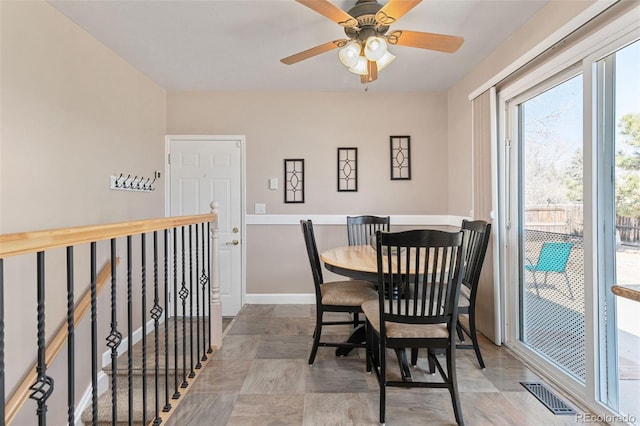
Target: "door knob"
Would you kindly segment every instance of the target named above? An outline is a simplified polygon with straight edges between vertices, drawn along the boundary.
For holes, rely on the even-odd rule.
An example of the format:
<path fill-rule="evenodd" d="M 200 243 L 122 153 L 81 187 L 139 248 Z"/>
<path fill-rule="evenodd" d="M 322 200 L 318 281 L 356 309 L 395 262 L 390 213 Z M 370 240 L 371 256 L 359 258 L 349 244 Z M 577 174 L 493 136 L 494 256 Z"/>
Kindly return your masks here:
<path fill-rule="evenodd" d="M 230 242 L 227 242 L 226 245 L 237 245 L 239 244 L 239 240 L 235 239 Z"/>
<path fill-rule="evenodd" d="M 240 230 L 236 227 L 234 227 L 233 229 L 232 227 L 232 232 L 234 233 L 238 233 L 239 231 Z"/>

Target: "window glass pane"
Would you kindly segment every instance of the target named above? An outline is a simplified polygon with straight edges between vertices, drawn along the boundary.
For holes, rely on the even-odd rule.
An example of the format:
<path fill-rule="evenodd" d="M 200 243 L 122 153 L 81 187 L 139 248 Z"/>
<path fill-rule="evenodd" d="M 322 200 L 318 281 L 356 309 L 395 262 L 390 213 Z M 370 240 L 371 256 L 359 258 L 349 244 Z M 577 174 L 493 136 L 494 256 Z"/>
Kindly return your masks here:
<path fill-rule="evenodd" d="M 585 351 L 584 308 L 583 199 L 582 76 L 578 75 L 522 103 L 519 108 L 520 148 L 520 234 L 520 340 L 535 351 L 581 382 L 585 381 Z"/>

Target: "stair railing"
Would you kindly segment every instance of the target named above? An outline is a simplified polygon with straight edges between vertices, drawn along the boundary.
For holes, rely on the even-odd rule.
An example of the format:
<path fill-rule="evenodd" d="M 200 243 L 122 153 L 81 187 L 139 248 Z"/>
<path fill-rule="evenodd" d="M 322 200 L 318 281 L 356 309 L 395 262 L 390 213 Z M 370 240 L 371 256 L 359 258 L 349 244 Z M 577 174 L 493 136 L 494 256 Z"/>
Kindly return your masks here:
<path fill-rule="evenodd" d="M 16 415 L 27 400 L 30 392 L 30 387 L 37 379 L 37 372 L 35 363 L 28 371 L 27 375 L 22 381 L 20 385 L 6 403 L 6 423 L 10 425 Z M 69 328 L 69 324 L 60 324 L 55 335 L 46 348 L 45 364 L 50 366 L 63 348 L 68 336 Z M 87 290 L 79 302 L 74 306 L 73 329 L 77 328 L 87 312 L 91 303 L 91 293 Z M 100 294 L 105 284 L 110 277 L 110 262 L 108 262 L 99 273 L 96 280 L 96 287 L 97 295 Z M 120 258 L 116 258 L 116 265 L 120 263 Z"/>
<path fill-rule="evenodd" d="M 82 402 L 90 400 L 82 419 L 86 425 L 106 421 L 98 415 L 106 410 L 110 424 L 124 421 L 157 425 L 170 416 L 221 340 L 221 317 L 217 254 L 217 204 L 212 202 L 212 213 L 206 214 L 0 235 L 0 396 L 3 402 L 0 426 L 14 422 L 43 425 L 50 424 L 78 424 Z M 34 321 L 24 320 L 33 310 L 10 306 L 11 323 L 6 323 L 7 301 L 20 300 L 13 295 L 31 286 L 35 287 L 35 329 L 28 328 Z M 27 340 L 34 330 L 33 352 L 16 355 L 4 342 L 8 336 Z M 46 317 L 65 309 L 46 304 L 46 296 L 55 293 L 66 293 L 66 319 Z M 15 373 L 17 365 L 5 364 L 7 359 L 26 363 L 24 378 L 6 383 L 7 369 Z M 99 399 L 99 390 L 107 376 L 98 372 L 105 365 L 110 368 L 110 401 Z M 118 378 L 124 375 L 117 362 L 126 357 L 126 399 L 121 394 Z M 82 314 L 90 310 L 89 332 L 76 336 Z M 87 279 L 86 297 L 75 303 L 76 288 L 82 286 L 80 276 Z M 66 339 L 66 366 L 54 364 L 55 352 L 60 352 Z M 51 339 L 47 339 L 46 323 L 63 323 Z M 76 358 L 90 356 L 90 371 L 83 371 Z M 99 299 L 100 283 L 110 278 L 109 292 Z M 121 257 L 126 260 L 126 277 L 121 277 L 116 269 Z M 134 389 L 134 373 L 141 373 L 142 389 Z M 77 383 L 88 388 L 82 399 L 76 392 Z M 104 269 L 97 275 L 99 259 L 109 260 Z M 134 410 L 134 397 L 142 400 L 142 410 Z M 8 401 L 5 397 L 7 383 L 14 390 Z M 29 358 L 35 352 L 35 368 L 28 368 Z M 74 261 L 74 254 L 90 260 L 83 263 Z M 141 351 L 132 349 L 136 339 L 140 341 Z M 24 404 L 27 399 L 33 400 L 36 405 Z M 61 255 L 59 248 L 65 248 L 66 257 Z M 99 311 L 108 301 L 109 309 Z M 58 402 L 65 400 L 64 411 Z M 31 270 L 35 270 L 34 279 L 30 279 Z M 123 292 L 127 295 L 123 310 Z M 154 339 L 150 349 L 147 339 Z M 55 403 L 47 404 L 52 395 Z M 66 262 L 55 262 L 62 256 Z"/>

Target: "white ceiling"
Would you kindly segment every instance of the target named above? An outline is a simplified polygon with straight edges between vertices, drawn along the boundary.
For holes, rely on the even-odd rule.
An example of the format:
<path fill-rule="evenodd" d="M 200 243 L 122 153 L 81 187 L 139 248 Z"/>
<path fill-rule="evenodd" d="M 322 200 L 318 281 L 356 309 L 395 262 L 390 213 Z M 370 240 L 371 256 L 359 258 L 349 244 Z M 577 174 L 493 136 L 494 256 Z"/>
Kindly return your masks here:
<path fill-rule="evenodd" d="M 279 59 L 332 40 L 346 38 L 342 28 L 327 18 L 292 0 L 226 0 L 186 1 L 94 0 L 70 1 L 50 0 L 53 6 L 158 84 L 168 90 L 335 91 L 361 91 L 364 87 L 357 76 L 347 71 L 337 58 L 337 51 L 331 51 L 292 65 L 283 65 Z M 369 91 L 441 91 L 449 88 L 464 76 L 543 6 L 548 0 L 424 0 L 392 26 L 392 30 L 402 29 L 464 36 L 465 42 L 455 54 L 449 54 L 394 45 L 389 49 L 397 56 L 396 60 L 380 73 L 378 81 L 370 84 Z M 355 4 L 355 0 L 333 0 L 334 4 L 347 11 Z"/>

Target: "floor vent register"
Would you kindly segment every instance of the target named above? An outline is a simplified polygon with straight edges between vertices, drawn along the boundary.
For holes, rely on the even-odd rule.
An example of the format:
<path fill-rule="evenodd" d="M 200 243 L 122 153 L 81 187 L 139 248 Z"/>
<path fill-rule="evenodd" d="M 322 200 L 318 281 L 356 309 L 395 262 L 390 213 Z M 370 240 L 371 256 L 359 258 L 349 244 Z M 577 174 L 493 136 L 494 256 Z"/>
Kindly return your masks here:
<path fill-rule="evenodd" d="M 561 399 L 554 394 L 546 385 L 538 382 L 520 382 L 523 386 L 553 413 L 557 415 L 569 415 L 576 414 L 576 411 Z"/>

